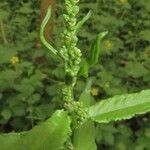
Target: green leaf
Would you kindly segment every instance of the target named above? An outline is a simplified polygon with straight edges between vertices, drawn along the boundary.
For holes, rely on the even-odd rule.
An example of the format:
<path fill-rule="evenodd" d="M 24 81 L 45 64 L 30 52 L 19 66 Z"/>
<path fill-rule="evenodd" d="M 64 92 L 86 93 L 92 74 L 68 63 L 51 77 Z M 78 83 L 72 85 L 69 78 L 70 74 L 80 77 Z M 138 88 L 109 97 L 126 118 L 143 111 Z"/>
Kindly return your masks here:
<path fill-rule="evenodd" d="M 92 121 L 88 121 L 83 124 L 78 128 L 74 131 L 73 142 L 74 146 L 76 150 L 96 150 L 97 148 L 95 141 L 95 127 L 93 122 Z M 91 82 L 92 84 L 91 80 L 89 80 L 84 91 L 82 93 L 79 100 L 81 102 L 83 102 L 84 106 L 88 107 L 89 106 L 91 105 L 91 97 L 90 93 L 91 87 Z"/>
<path fill-rule="evenodd" d="M 51 118 L 50 118 L 46 121 L 38 126 L 34 127 L 34 128 L 27 132 L 19 133 L 1 134 L 0 137 L 0 149 L 3 150 L 10 150 L 8 149 L 15 150 L 56 150 L 61 148 L 66 141 L 68 137 L 70 130 L 70 124 L 71 122 L 69 117 L 65 111 L 61 110 L 59 110 L 54 113 Z"/>
<path fill-rule="evenodd" d="M 15 105 L 17 106 L 12 106 L 11 111 L 12 109 L 13 114 L 15 117 L 19 117 L 24 116 L 26 112 L 25 107 L 24 105 L 17 105 L 19 106 Z"/>
<path fill-rule="evenodd" d="M 8 109 L 6 109 L 2 111 L 1 114 L 5 120 L 9 120 L 12 114 L 12 112 Z"/>
<path fill-rule="evenodd" d="M 150 30 L 144 30 L 139 33 L 139 34 L 141 37 L 143 39 L 149 42 L 150 40 Z"/>
<path fill-rule="evenodd" d="M 15 70 L 8 69 L 4 71 L 1 71 L 0 74 L 0 90 L 2 90 L 2 91 L 7 89 L 8 88 L 12 88 L 13 87 L 15 83 L 15 78 L 16 80 L 18 76 L 17 72 L 13 71 Z"/>
<path fill-rule="evenodd" d="M 125 70 L 128 75 L 134 77 L 134 78 L 138 78 L 144 76 L 149 75 L 149 71 L 144 67 L 144 65 L 138 62 L 128 62 L 125 68 L 127 70 Z"/>
<path fill-rule="evenodd" d="M 98 58 L 99 60 L 100 53 L 102 42 L 102 41 L 104 37 L 108 32 L 103 32 L 99 33 L 95 41 L 92 45 L 91 52 L 89 56 L 89 58 L 85 59 L 84 57 L 83 60 L 81 68 L 80 66 L 80 71 L 79 73 L 86 78 L 88 77 L 88 75 L 90 67 L 98 63 Z"/>
<path fill-rule="evenodd" d="M 8 18 L 10 14 L 11 13 L 6 10 L 0 9 L 0 16 L 2 19 L 2 20 L 6 21 Z"/>
<path fill-rule="evenodd" d="M 95 141 L 95 127 L 93 122 L 91 121 L 89 121 L 85 123 L 78 128 L 74 131 L 73 143 L 76 150 L 96 150 L 97 148 Z"/>
<path fill-rule="evenodd" d="M 6 63 L 10 62 L 11 58 L 17 54 L 17 53 L 13 45 L 0 45 L 0 64 Z"/>
<path fill-rule="evenodd" d="M 40 34 L 40 38 L 42 42 L 45 46 L 46 48 L 50 50 L 53 54 L 57 55 L 58 51 L 57 53 L 57 50 L 52 47 L 46 40 L 44 36 L 44 30 L 47 24 L 49 19 L 50 19 L 51 15 L 51 8 L 49 5 L 47 12 L 47 13 L 41 25 Z"/>
<path fill-rule="evenodd" d="M 114 135 L 113 134 L 107 131 L 108 132 L 103 132 L 103 137 L 105 141 L 108 145 L 114 145 L 114 140 L 115 142 Z M 100 132 L 99 134 L 101 134 Z"/>
<path fill-rule="evenodd" d="M 91 91 L 92 79 L 89 79 L 86 84 L 84 91 L 82 92 L 80 96 L 79 101 L 82 102 L 85 107 L 90 107 L 88 106 L 92 105 L 93 101 L 91 94 Z"/>
<path fill-rule="evenodd" d="M 88 77 L 89 69 L 89 64 L 86 59 L 83 59 L 81 64 L 82 66 L 80 68 L 79 74 L 86 78 Z"/>
<path fill-rule="evenodd" d="M 99 123 L 108 123 L 108 122 L 120 120 L 125 119 L 129 119 L 136 115 L 137 114 L 143 114 L 149 111 L 150 111 L 150 90 L 145 90 L 138 93 L 130 94 L 118 95 L 111 98 L 109 98 L 98 103 L 94 105 L 89 108 L 89 114 L 92 120 L 93 120 Z"/>
<path fill-rule="evenodd" d="M 90 56 L 88 60 L 90 66 L 94 65 L 98 63 L 98 58 L 99 60 L 100 53 L 102 42 L 102 41 L 104 37 L 108 32 L 106 31 L 107 32 L 103 32 L 99 33 L 97 37 L 95 42 L 93 44 L 91 50 Z"/>
<path fill-rule="evenodd" d="M 31 3 L 29 2 L 30 3 L 26 3 L 20 8 L 19 12 L 25 14 L 30 14 L 34 11 L 33 10 L 31 6 Z"/>
<path fill-rule="evenodd" d="M 86 21 L 90 18 L 91 14 L 91 11 L 89 11 L 85 17 L 80 21 L 77 23 L 75 32 L 77 35 L 77 31 L 78 33 L 80 29 Z"/>

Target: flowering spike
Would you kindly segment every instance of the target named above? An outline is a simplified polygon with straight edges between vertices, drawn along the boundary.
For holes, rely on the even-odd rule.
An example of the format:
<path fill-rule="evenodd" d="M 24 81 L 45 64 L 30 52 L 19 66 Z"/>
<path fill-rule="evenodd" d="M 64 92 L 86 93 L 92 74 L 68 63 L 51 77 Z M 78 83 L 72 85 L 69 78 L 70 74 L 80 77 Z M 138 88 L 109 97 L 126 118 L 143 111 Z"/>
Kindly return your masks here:
<path fill-rule="evenodd" d="M 76 34 L 77 22 L 76 15 L 78 14 L 79 10 L 79 6 L 77 5 L 79 1 L 80 0 L 65 0 L 65 12 L 63 16 L 65 21 L 66 28 L 63 33 L 62 36 L 62 46 L 60 50 L 60 54 L 62 58 L 63 57 L 65 61 L 65 70 L 68 75 L 72 77 L 76 77 L 78 73 L 80 66 L 81 58 L 81 54 L 82 56 L 80 49 L 79 50 L 76 46 L 78 40 Z"/>

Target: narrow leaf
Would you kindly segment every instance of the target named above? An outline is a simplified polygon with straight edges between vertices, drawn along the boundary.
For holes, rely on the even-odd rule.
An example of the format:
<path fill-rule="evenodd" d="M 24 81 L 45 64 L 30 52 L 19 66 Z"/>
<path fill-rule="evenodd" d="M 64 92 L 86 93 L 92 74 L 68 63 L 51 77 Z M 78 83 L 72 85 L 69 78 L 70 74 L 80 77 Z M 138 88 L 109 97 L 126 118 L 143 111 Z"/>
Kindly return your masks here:
<path fill-rule="evenodd" d="M 91 14 L 91 11 L 89 11 L 85 17 L 80 21 L 77 23 L 75 33 L 76 35 L 78 31 L 79 32 L 80 29 L 86 21 L 90 18 Z"/>
<path fill-rule="evenodd" d="M 99 33 L 96 39 L 96 40 L 93 44 L 91 50 L 90 56 L 88 60 L 90 66 L 94 65 L 98 63 L 98 58 L 99 60 L 100 53 L 102 42 L 103 39 L 108 32 L 106 31 L 107 32 L 103 32 Z"/>
<path fill-rule="evenodd" d="M 81 65 L 79 74 L 86 78 L 88 77 L 88 75 L 90 67 L 91 67 L 96 64 L 98 63 L 98 61 L 100 54 L 101 49 L 102 41 L 104 37 L 108 32 L 103 32 L 99 33 L 95 41 L 92 45 L 89 57 L 87 58 L 83 58 L 82 67 Z"/>
<path fill-rule="evenodd" d="M 93 122 L 91 121 L 87 121 L 89 122 L 86 122 L 74 131 L 73 142 L 74 146 L 76 150 L 96 150 L 97 148 L 95 141 L 95 127 Z M 92 84 L 91 80 L 89 80 L 84 91 L 82 93 L 79 100 L 81 102 L 83 102 L 84 106 L 88 107 L 89 106 L 91 105 L 91 100 L 92 98 L 90 94 L 91 88 L 91 82 Z"/>
<path fill-rule="evenodd" d="M 86 78 L 88 77 L 89 71 L 89 67 L 90 67 L 88 62 L 87 59 L 83 58 L 81 63 L 80 72 L 79 70 L 79 75 L 81 75 Z"/>
<path fill-rule="evenodd" d="M 137 114 L 143 114 L 150 111 L 150 89 L 146 90 L 144 90 L 138 93 L 128 94 L 114 96 L 114 97 L 103 100 L 100 102 L 94 105 L 89 108 L 89 114 L 91 118 L 92 119 L 97 122 L 100 123 L 107 123 L 112 121 L 116 121 L 124 119 L 129 119 L 136 115 Z"/>
<path fill-rule="evenodd" d="M 35 127 L 29 131 L 21 133 L 17 133 L 3 134 L 0 135 L 0 149 L 3 150 L 10 150 L 8 149 L 15 150 L 56 150 L 61 148 L 66 141 L 69 135 L 70 129 L 70 119 L 66 112 L 62 110 L 58 111 L 56 111 L 52 116 L 52 117 L 40 125 Z"/>
<path fill-rule="evenodd" d="M 47 13 L 41 25 L 40 33 L 40 37 L 41 41 L 45 46 L 47 48 L 53 53 L 56 55 L 57 54 L 57 50 L 52 47 L 46 40 L 44 36 L 44 30 L 51 16 L 51 7 L 48 7 Z"/>

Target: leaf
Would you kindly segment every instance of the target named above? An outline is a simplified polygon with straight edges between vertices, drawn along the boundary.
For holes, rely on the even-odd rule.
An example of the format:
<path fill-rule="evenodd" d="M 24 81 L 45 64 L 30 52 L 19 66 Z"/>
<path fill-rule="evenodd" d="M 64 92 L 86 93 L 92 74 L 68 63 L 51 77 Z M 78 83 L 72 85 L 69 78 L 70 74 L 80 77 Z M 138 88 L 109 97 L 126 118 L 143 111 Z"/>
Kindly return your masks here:
<path fill-rule="evenodd" d="M 80 21 L 77 23 L 75 32 L 77 35 L 77 31 L 78 33 L 80 29 L 86 21 L 90 18 L 91 14 L 91 11 L 89 11 L 85 17 Z"/>
<path fill-rule="evenodd" d="M 93 44 L 91 50 L 91 54 L 90 52 L 89 58 L 85 59 L 87 58 L 83 58 L 82 62 L 83 61 L 82 65 L 80 69 L 80 72 L 79 73 L 86 78 L 88 77 L 88 75 L 90 67 L 98 63 L 98 58 L 99 60 L 100 53 L 102 42 L 102 41 L 104 37 L 108 32 L 103 32 L 99 33 L 97 37 L 95 42 Z"/>
<path fill-rule="evenodd" d="M 51 15 L 51 8 L 49 5 L 47 12 L 47 13 L 41 25 L 40 34 L 40 38 L 42 42 L 45 46 L 46 48 L 50 50 L 53 54 L 57 55 L 57 50 L 52 47 L 46 40 L 44 37 L 44 30 L 47 24 L 49 19 L 50 19 Z"/>
<path fill-rule="evenodd" d="M 16 80 L 18 76 L 17 72 L 13 71 L 15 70 L 8 69 L 4 71 L 1 71 L 0 76 L 0 92 L 2 89 L 2 91 L 7 89 L 8 88 L 12 88 L 13 87 L 15 83 L 15 78 Z"/>
<path fill-rule="evenodd" d="M 130 94 L 118 95 L 111 98 L 109 98 L 98 103 L 94 105 L 89 108 L 89 115 L 91 118 L 93 120 L 99 123 L 108 123 L 108 122 L 120 120 L 125 119 L 129 119 L 136 115 L 137 114 L 143 114 L 149 111 L 150 111 L 150 90 L 144 90 L 138 93 Z"/>
<path fill-rule="evenodd" d="M 10 62 L 11 58 L 17 54 L 17 53 L 13 45 L 7 45 L 3 46 L 5 45 L 0 45 L 0 64 L 6 63 Z"/>
<path fill-rule="evenodd" d="M 10 14 L 11 13 L 6 10 L 0 9 L 0 16 L 4 22 L 5 21 L 8 19 L 8 18 Z"/>
<path fill-rule="evenodd" d="M 103 136 L 104 140 L 108 145 L 112 145 L 113 146 L 115 142 L 115 139 L 113 134 L 107 131 L 108 132 L 103 132 Z M 101 133 L 100 132 L 100 134 L 101 134 Z"/>
<path fill-rule="evenodd" d="M 93 102 L 91 94 L 90 95 L 91 91 L 92 79 L 89 79 L 86 84 L 85 88 L 81 95 L 79 99 L 80 103 L 81 101 L 85 107 L 89 107 Z"/>
<path fill-rule="evenodd" d="M 0 135 L 0 142 L 1 150 L 10 150 L 8 149 L 15 150 L 56 150 L 61 148 L 66 141 L 68 137 L 68 135 L 70 131 L 70 119 L 66 112 L 62 110 L 59 110 L 54 113 L 51 118 L 50 118 L 46 121 L 38 126 L 35 127 L 29 131 L 21 133 L 16 133 L 4 134 Z"/>
<path fill-rule="evenodd" d="M 94 65 L 98 63 L 98 61 L 100 54 L 101 44 L 102 46 L 102 41 L 104 37 L 108 32 L 106 31 L 107 32 L 103 32 L 99 33 L 97 37 L 95 42 L 93 44 L 91 49 L 90 58 L 89 57 L 88 61 L 90 65 L 90 66 Z"/>
<path fill-rule="evenodd" d="M 89 121 L 87 122 L 82 125 L 77 129 L 74 132 L 73 143 L 76 150 L 96 150 L 97 148 L 95 141 L 95 130 L 94 123 L 91 121 Z"/>
<path fill-rule="evenodd" d="M 86 59 L 83 59 L 81 65 L 80 69 L 79 74 L 86 78 L 88 77 L 89 69 L 89 64 Z"/>
<path fill-rule="evenodd" d="M 125 68 L 127 70 L 125 70 L 128 75 L 134 77 L 134 78 L 138 78 L 144 76 L 149 75 L 149 71 L 144 67 L 144 65 L 138 62 L 128 62 L 128 63 Z"/>
<path fill-rule="evenodd" d="M 83 124 L 78 128 L 74 131 L 73 142 L 74 146 L 76 150 L 96 150 L 97 148 L 95 141 L 95 127 L 93 122 L 92 121 L 88 121 Z M 79 100 L 81 103 L 82 101 L 85 107 L 86 105 L 86 107 L 91 105 L 91 97 L 90 93 L 91 87 L 91 82 L 92 84 L 91 80 L 89 80 L 84 91 L 82 93 Z"/>
<path fill-rule="evenodd" d="M 6 109 L 2 111 L 1 114 L 5 120 L 9 120 L 12 114 L 10 110 L 8 109 Z"/>
<path fill-rule="evenodd" d="M 140 36 L 142 40 L 145 40 L 149 42 L 150 40 L 150 31 L 148 30 L 143 30 L 139 33 L 139 37 Z"/>
<path fill-rule="evenodd" d="M 20 8 L 19 12 L 25 14 L 30 14 L 34 11 L 33 10 L 31 6 L 31 3 L 29 2 L 30 3 L 26 3 Z"/>
<path fill-rule="evenodd" d="M 25 107 L 24 105 L 17 105 L 19 106 L 15 105 L 17 106 L 12 106 L 11 109 L 13 113 L 13 114 L 15 117 L 19 117 L 24 116 L 26 112 Z"/>

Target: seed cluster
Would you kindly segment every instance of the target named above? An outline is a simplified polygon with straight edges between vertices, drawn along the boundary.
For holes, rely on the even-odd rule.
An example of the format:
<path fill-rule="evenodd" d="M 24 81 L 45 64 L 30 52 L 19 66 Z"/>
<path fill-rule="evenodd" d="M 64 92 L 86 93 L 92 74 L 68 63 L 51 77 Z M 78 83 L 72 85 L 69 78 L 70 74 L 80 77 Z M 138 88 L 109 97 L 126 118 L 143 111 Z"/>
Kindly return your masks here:
<path fill-rule="evenodd" d="M 79 66 L 81 65 L 79 65 L 81 61 L 81 54 L 82 56 L 80 49 L 79 50 L 76 46 L 78 40 L 76 34 L 75 30 L 76 30 L 77 21 L 76 16 L 77 15 L 79 11 L 79 7 L 78 4 L 79 0 L 65 0 L 65 12 L 63 16 L 65 21 L 66 28 L 63 33 L 62 36 L 62 46 L 60 50 L 60 54 L 62 58 L 63 57 L 65 61 L 65 69 L 66 73 L 72 77 L 76 77 L 80 67 Z"/>
<path fill-rule="evenodd" d="M 62 88 L 62 93 L 64 97 L 63 98 L 65 102 L 69 101 L 73 101 L 73 90 L 71 85 L 69 86 L 63 85 Z"/>
<path fill-rule="evenodd" d="M 74 101 L 69 101 L 67 102 L 66 102 L 64 107 L 71 113 L 74 113 L 76 116 L 77 121 L 78 125 L 82 125 L 88 118 L 88 113 L 87 108 L 85 108 L 82 102 Z"/>

